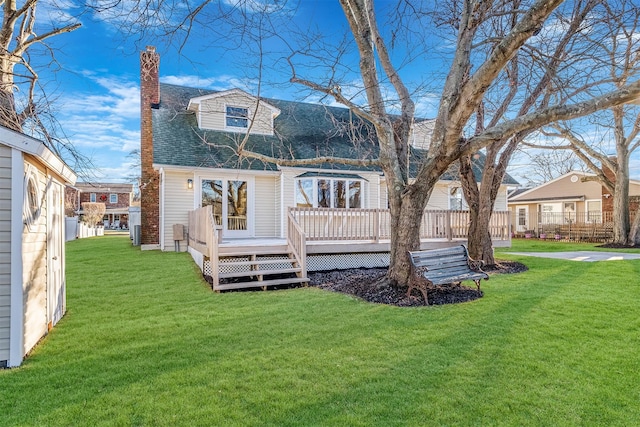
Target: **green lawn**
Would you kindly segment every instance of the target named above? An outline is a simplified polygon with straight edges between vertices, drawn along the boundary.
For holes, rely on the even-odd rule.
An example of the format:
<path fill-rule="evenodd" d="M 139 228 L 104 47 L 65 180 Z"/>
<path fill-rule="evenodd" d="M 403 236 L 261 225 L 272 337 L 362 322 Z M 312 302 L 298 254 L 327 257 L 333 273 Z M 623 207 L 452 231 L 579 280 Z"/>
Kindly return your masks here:
<path fill-rule="evenodd" d="M 523 261 L 531 268 L 525 274 L 494 276 L 482 285 L 486 296 L 474 302 L 453 306 L 402 308 L 369 304 L 344 295 L 311 288 L 264 292 L 211 293 L 187 254 L 144 252 L 131 246 L 127 237 L 112 236 L 80 240 L 67 244 L 68 314 L 19 369 L 0 371 L 0 424 L 58 426 L 97 425 L 204 425 L 340 426 L 475 425 L 553 426 L 562 425 L 640 425 L 640 315 L 640 261 L 585 263 L 510 255 L 501 250 L 499 257 Z M 524 250 L 517 241 L 514 250 Z"/>

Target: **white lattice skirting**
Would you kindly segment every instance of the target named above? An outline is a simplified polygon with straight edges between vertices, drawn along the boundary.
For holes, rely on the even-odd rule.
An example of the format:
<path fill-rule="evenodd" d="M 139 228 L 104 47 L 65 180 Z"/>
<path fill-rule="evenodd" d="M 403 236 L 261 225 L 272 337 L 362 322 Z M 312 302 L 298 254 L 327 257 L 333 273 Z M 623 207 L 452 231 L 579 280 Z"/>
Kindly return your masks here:
<path fill-rule="evenodd" d="M 307 255 L 307 271 L 311 272 L 316 271 L 323 271 L 359 268 L 375 268 L 388 267 L 389 263 L 389 253 L 380 253 L 328 254 L 318 255 Z M 220 273 L 233 272 L 249 271 L 250 266 L 224 266 L 225 262 L 241 260 L 245 260 L 248 258 L 228 258 L 220 261 Z M 203 275 L 212 276 L 211 266 L 208 259 L 203 262 Z M 268 257 L 271 258 L 279 258 L 283 259 L 283 269 L 290 265 L 286 257 Z"/>

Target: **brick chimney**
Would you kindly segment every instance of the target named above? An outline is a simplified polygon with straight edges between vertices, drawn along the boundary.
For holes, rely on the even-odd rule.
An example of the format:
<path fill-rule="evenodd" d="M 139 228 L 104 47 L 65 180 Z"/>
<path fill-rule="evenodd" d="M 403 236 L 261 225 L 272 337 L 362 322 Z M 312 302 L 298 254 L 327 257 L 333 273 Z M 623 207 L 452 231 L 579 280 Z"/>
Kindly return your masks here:
<path fill-rule="evenodd" d="M 159 207 L 159 173 L 153 169 L 153 144 L 152 111 L 160 103 L 159 70 L 160 57 L 155 51 L 155 47 L 147 46 L 146 51 L 141 52 L 140 57 L 141 128 L 141 144 L 140 148 L 141 160 L 141 187 L 140 191 L 141 205 L 141 244 L 149 249 L 159 246 L 159 226 L 160 222 Z"/>

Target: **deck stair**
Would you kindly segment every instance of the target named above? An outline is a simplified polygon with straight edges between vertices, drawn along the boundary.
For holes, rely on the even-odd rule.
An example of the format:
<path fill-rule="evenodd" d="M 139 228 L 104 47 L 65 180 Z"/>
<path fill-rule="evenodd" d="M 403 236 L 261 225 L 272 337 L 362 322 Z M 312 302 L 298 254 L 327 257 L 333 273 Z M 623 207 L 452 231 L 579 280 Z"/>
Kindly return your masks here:
<path fill-rule="evenodd" d="M 218 284 L 213 286 L 215 291 L 260 287 L 266 290 L 268 286 L 290 285 L 308 282 L 308 278 L 303 274 L 303 270 L 293 251 L 286 245 L 281 246 L 242 248 L 235 248 L 229 252 L 220 251 L 218 262 Z"/>

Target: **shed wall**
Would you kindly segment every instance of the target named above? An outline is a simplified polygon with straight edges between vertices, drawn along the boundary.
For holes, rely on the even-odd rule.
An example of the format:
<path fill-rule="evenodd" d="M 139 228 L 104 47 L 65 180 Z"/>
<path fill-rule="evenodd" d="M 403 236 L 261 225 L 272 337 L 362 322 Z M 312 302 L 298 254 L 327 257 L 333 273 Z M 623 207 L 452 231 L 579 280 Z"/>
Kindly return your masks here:
<path fill-rule="evenodd" d="M 9 360 L 10 329 L 10 298 L 11 276 L 11 162 L 11 148 L 0 144 L 0 361 Z"/>
<path fill-rule="evenodd" d="M 47 290 L 46 286 L 47 278 L 47 206 L 46 199 L 43 195 L 47 184 L 47 178 L 44 172 L 36 164 L 31 165 L 37 177 L 39 186 L 39 192 L 38 196 L 41 202 L 41 208 L 40 215 L 30 227 L 24 227 L 22 240 L 23 248 L 23 292 L 24 314 L 25 321 L 24 326 L 24 355 L 47 333 L 47 313 L 46 298 Z M 26 171 L 29 163 L 25 163 Z"/>

